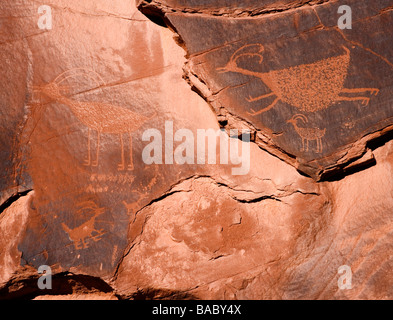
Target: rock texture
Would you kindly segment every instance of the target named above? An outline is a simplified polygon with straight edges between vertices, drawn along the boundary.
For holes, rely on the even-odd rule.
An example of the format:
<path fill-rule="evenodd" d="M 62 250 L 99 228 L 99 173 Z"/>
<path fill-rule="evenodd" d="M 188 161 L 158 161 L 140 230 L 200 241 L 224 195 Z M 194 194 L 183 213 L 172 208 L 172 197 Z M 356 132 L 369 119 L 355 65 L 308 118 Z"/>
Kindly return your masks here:
<path fill-rule="evenodd" d="M 391 17 L 389 1 L 374 1 L 372 8 L 367 1 L 349 1 L 344 4 L 351 7 L 354 17 L 351 30 L 341 30 L 338 25 L 340 1 L 237 1 L 230 1 L 229 5 L 219 1 L 209 1 L 209 5 L 196 1 L 141 1 L 140 9 L 148 15 L 157 15 L 176 32 L 188 55 L 188 60 L 185 69 L 187 80 L 209 103 L 223 120 L 230 122 L 233 115 L 256 133 L 256 143 L 262 148 L 284 160 L 315 179 L 319 180 L 372 160 L 368 145 L 369 141 L 380 137 L 392 130 L 392 110 L 390 102 L 393 64 Z"/>
<path fill-rule="evenodd" d="M 53 29 L 43 30 L 37 27 L 39 3 L 26 1 L 2 1 L 0 26 L 1 83 L 0 116 L 0 299 L 26 298 L 31 299 L 393 299 L 391 227 L 393 220 L 393 144 L 391 140 L 391 95 L 393 51 L 391 41 L 392 1 L 349 1 L 355 16 L 352 32 L 336 29 L 338 1 L 154 1 L 47 1 L 52 10 Z M 151 128 L 162 137 L 162 157 L 167 160 L 182 140 L 170 144 L 172 133 L 184 128 L 196 138 L 199 129 L 250 129 L 253 133 L 249 143 L 234 135 L 226 139 L 244 151 L 250 148 L 250 171 L 243 175 L 233 175 L 236 164 L 200 164 L 196 162 L 147 164 L 143 156 L 148 141 L 142 135 Z M 329 84 L 345 89 L 369 88 L 364 95 L 354 90 L 345 96 L 362 100 L 338 101 L 336 95 L 308 91 L 287 79 L 308 74 L 313 80 L 319 67 L 325 69 L 322 88 Z M 252 101 L 255 97 L 270 93 L 261 78 L 247 75 L 247 71 L 268 74 L 279 82 L 284 81 L 280 100 L 268 111 L 256 114 L 276 99 Z M 52 289 L 38 289 L 39 269 L 44 264 L 52 269 Z M 352 289 L 340 290 L 338 269 L 345 264 L 352 269 Z M 307 126 L 315 129 L 304 144 L 296 128 Z"/>

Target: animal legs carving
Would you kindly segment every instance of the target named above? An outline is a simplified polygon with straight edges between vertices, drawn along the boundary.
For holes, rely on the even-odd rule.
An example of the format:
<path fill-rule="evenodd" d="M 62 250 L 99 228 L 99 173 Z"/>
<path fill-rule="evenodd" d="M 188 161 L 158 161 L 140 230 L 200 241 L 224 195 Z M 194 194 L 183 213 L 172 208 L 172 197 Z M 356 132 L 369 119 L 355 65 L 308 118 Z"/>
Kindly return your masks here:
<path fill-rule="evenodd" d="M 317 153 L 322 153 L 322 139 L 318 139 L 317 142 Z"/>
<path fill-rule="evenodd" d="M 367 106 L 369 104 L 370 100 L 370 98 L 366 97 L 346 97 L 338 96 L 336 100 L 339 101 L 361 101 L 362 103 L 362 105 Z"/>
<path fill-rule="evenodd" d="M 85 245 L 83 241 L 83 239 L 79 240 L 81 241 L 75 241 L 74 244 L 75 249 L 78 250 L 83 249 Z"/>
<path fill-rule="evenodd" d="M 96 167 L 97 166 L 98 166 L 99 153 L 100 149 L 100 139 L 101 133 L 98 129 L 97 132 L 97 144 L 96 149 L 97 147 L 96 152 L 96 159 L 91 165 Z"/>
<path fill-rule="evenodd" d="M 129 144 L 130 160 L 130 164 L 128 166 L 128 170 L 130 170 L 130 171 L 134 169 L 133 163 L 132 146 L 132 136 L 130 131 L 129 134 Z"/>
<path fill-rule="evenodd" d="M 271 93 L 256 97 L 254 97 L 254 98 L 250 96 L 248 99 L 245 99 L 249 102 L 253 102 L 269 97 L 276 94 L 274 92 L 273 93 L 272 91 Z"/>
<path fill-rule="evenodd" d="M 88 248 L 88 244 L 83 237 L 81 240 L 82 244 L 82 248 Z"/>
<path fill-rule="evenodd" d="M 309 150 L 309 145 L 310 141 L 316 141 L 317 144 L 316 153 L 321 153 L 323 151 L 322 144 L 322 139 L 318 138 L 320 139 L 312 140 L 302 139 L 302 147 L 301 152 L 308 152 Z"/>
<path fill-rule="evenodd" d="M 119 134 L 121 150 L 121 162 L 118 166 L 118 170 L 120 171 L 125 170 L 125 160 L 124 143 L 122 134 Z M 130 131 L 129 134 L 129 150 L 130 162 L 128 166 L 127 165 L 127 170 L 131 170 L 130 171 L 134 169 L 133 163 L 132 150 L 132 136 Z"/>
<path fill-rule="evenodd" d="M 380 90 L 376 88 L 360 88 L 350 89 L 344 88 L 340 91 L 343 93 L 360 93 L 369 92 L 371 93 L 369 94 L 378 95 Z"/>
<path fill-rule="evenodd" d="M 97 233 L 95 236 L 91 236 L 91 239 L 95 242 L 99 241 L 100 239 L 101 241 L 101 237 L 104 233 L 104 229 L 99 229 L 101 230 L 96 230 L 92 231 Z"/>
<path fill-rule="evenodd" d="M 88 153 L 87 158 L 84 163 L 85 166 L 90 166 L 91 164 L 91 135 L 90 128 L 88 128 L 88 138 L 87 147 Z"/>
<path fill-rule="evenodd" d="M 252 112 L 248 112 L 248 114 L 250 114 L 252 116 L 258 115 L 267 111 L 273 108 L 277 103 L 280 99 L 277 97 L 269 106 L 258 111 L 253 111 L 255 110 L 251 109 Z"/>
<path fill-rule="evenodd" d="M 378 95 L 379 91 L 379 89 L 373 88 L 361 88 L 349 89 L 345 88 L 341 90 L 341 93 L 353 93 L 357 94 L 369 92 L 372 95 Z M 337 101 L 361 101 L 364 106 L 368 105 L 370 101 L 370 98 L 366 97 L 359 96 L 357 97 L 348 97 L 338 96 Z"/>
<path fill-rule="evenodd" d="M 301 152 L 308 152 L 309 150 L 309 143 L 313 140 L 302 139 L 302 147 Z M 314 140 L 317 144 L 316 153 L 321 153 L 322 151 L 322 141 L 321 139 L 318 139 Z"/>
<path fill-rule="evenodd" d="M 125 166 L 124 151 L 124 144 L 122 135 L 120 132 L 119 136 L 120 140 L 121 152 L 121 162 L 122 163 L 118 164 L 118 170 L 120 171 L 124 170 Z"/>

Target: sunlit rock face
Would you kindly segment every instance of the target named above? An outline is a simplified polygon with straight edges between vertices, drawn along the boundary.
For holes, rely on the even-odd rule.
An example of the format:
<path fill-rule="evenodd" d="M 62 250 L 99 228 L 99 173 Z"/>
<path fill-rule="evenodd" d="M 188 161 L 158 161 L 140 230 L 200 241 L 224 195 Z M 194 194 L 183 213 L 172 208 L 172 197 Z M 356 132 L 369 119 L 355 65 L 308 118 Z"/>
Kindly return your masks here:
<path fill-rule="evenodd" d="M 393 77 L 392 12 L 384 1 L 346 1 L 352 12 L 352 29 L 339 28 L 350 22 L 340 18 L 349 11 L 339 9 L 340 2 L 320 1 L 136 1 L 48 1 L 44 7 L 32 1 L 1 1 L 0 52 L 2 59 L 0 101 L 0 298 L 63 299 L 392 299 L 390 230 L 393 208 L 393 147 L 391 136 L 393 110 L 391 103 Z M 42 267 L 51 272 L 51 288 L 42 288 Z"/>

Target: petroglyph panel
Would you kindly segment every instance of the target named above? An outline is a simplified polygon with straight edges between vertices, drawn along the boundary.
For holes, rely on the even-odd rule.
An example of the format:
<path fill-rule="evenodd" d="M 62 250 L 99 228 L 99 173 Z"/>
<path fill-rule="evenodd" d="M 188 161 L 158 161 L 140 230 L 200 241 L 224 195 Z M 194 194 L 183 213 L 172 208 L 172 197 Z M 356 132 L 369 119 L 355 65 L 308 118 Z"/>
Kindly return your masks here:
<path fill-rule="evenodd" d="M 241 122 L 257 132 L 256 141 L 259 146 L 286 161 L 305 173 L 318 180 L 338 171 L 344 171 L 354 164 L 358 165 L 370 160 L 369 156 L 362 158 L 367 153 L 369 141 L 384 135 L 393 128 L 393 109 L 391 100 L 393 79 L 393 30 L 393 14 L 386 1 L 374 1 L 372 8 L 364 1 L 347 1 L 353 12 L 352 29 L 341 30 L 337 24 L 339 18 L 338 9 L 342 2 L 315 1 L 312 5 L 304 5 L 303 1 L 289 2 L 245 2 L 231 1 L 227 6 L 219 1 L 209 2 L 209 10 L 202 14 L 204 5 L 191 1 L 141 1 L 139 9 L 147 15 L 165 16 L 167 22 L 176 31 L 188 54 L 185 70 L 187 82 L 207 100 L 219 116 L 223 126 L 235 126 Z M 272 3 L 283 10 L 278 13 L 268 9 Z M 213 13 L 222 9 L 218 17 Z M 193 8 L 194 12 L 181 8 Z"/>

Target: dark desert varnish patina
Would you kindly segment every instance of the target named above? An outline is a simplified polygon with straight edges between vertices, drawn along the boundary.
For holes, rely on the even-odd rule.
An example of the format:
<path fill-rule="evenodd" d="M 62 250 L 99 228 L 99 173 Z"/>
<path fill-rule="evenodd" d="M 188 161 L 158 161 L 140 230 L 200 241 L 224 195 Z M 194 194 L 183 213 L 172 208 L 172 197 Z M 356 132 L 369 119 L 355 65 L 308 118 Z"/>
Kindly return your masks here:
<path fill-rule="evenodd" d="M 369 142 L 386 136 L 393 128 L 392 84 L 393 80 L 393 33 L 392 29 L 393 15 L 386 1 L 374 1 L 371 7 L 367 1 L 328 2 L 324 1 L 208 1 L 183 1 L 160 0 L 139 2 L 139 9 L 149 17 L 158 17 L 177 33 L 180 43 L 187 51 L 186 79 L 213 107 L 225 125 L 231 126 L 231 120 L 235 119 L 256 132 L 255 142 L 262 148 L 286 161 L 316 180 L 320 180 L 372 161 L 373 156 L 369 149 Z M 352 29 L 341 30 L 337 24 L 339 18 L 338 9 L 343 4 L 352 7 L 353 17 Z"/>

